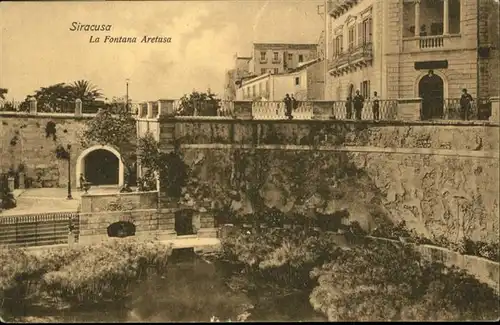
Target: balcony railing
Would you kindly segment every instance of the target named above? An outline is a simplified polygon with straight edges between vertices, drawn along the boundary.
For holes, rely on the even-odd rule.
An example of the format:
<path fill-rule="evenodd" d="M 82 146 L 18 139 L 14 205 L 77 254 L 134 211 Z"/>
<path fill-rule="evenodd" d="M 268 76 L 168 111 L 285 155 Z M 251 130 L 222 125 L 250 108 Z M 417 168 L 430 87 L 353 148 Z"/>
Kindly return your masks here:
<path fill-rule="evenodd" d="M 419 46 L 421 49 L 430 48 L 438 48 L 443 47 L 443 38 L 442 34 L 437 36 L 432 36 L 420 37 L 419 42 Z"/>
<path fill-rule="evenodd" d="M 281 59 L 277 58 L 279 59 L 274 59 L 273 58 L 272 63 L 281 63 Z"/>
<path fill-rule="evenodd" d="M 368 65 L 368 63 L 372 61 L 373 57 L 372 43 L 368 43 L 358 46 L 340 54 L 334 57 L 329 64 L 329 70 L 332 75 L 340 74 L 353 67 L 360 67 Z"/>
<path fill-rule="evenodd" d="M 461 49 L 463 46 L 461 40 L 460 34 L 455 34 L 453 35 L 441 35 L 425 36 L 405 38 L 403 40 L 403 51 L 427 51 L 447 49 Z"/>

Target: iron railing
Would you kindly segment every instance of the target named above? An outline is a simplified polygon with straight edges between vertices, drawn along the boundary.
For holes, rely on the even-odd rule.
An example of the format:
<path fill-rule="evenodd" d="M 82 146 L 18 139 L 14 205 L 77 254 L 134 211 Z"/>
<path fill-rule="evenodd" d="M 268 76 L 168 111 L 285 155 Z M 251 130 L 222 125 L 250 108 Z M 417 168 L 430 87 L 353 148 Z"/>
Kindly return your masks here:
<path fill-rule="evenodd" d="M 467 105 L 467 103 L 461 103 L 461 98 L 449 98 L 445 99 L 436 99 L 422 100 L 421 117 L 423 120 L 434 119 L 457 120 L 488 120 L 492 113 L 491 100 L 489 99 L 480 99 L 474 100 Z"/>
<path fill-rule="evenodd" d="M 0 245 L 13 246 L 38 246 L 62 244 L 68 243 L 69 234 L 71 230 L 77 243 L 79 235 L 79 214 L 75 212 L 55 212 L 53 213 L 33 214 L 9 216 L 0 216 Z"/>

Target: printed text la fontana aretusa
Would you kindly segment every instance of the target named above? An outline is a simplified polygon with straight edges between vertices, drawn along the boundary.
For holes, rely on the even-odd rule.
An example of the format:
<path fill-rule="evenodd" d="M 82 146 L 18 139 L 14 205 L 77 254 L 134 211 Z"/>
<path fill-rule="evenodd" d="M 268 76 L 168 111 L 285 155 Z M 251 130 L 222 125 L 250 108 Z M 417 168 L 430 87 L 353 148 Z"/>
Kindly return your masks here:
<path fill-rule="evenodd" d="M 101 36 L 91 35 L 89 39 L 89 43 L 171 43 L 171 37 L 157 36 L 147 36 L 147 35 L 140 37 L 117 36 L 107 35 Z M 112 25 L 108 24 L 83 24 L 79 22 L 72 22 L 72 23 L 69 29 L 71 31 L 84 32 L 112 32 Z"/>

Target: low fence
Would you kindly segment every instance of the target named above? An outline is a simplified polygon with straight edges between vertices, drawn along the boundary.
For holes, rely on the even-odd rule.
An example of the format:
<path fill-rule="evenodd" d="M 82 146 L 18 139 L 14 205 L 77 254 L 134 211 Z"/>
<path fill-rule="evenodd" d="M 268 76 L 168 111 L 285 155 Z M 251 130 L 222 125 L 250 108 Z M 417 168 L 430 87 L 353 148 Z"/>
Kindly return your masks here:
<path fill-rule="evenodd" d="M 70 230 L 74 235 L 74 239 L 77 243 L 79 235 L 79 215 L 75 212 L 57 212 L 53 213 L 33 214 L 26 215 L 4 216 L 0 216 L 0 245 L 25 247 L 30 246 L 39 246 L 63 244 L 68 244 Z"/>

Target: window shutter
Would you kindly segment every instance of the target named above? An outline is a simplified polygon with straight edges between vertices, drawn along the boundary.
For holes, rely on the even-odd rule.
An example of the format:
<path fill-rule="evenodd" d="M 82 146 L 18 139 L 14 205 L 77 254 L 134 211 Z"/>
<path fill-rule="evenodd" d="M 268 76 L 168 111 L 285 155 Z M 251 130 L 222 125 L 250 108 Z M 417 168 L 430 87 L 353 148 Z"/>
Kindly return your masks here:
<path fill-rule="evenodd" d="M 371 96 L 371 91 L 370 80 L 368 80 L 367 83 L 367 98 L 370 98 Z"/>
<path fill-rule="evenodd" d="M 371 16 L 368 20 L 368 42 L 372 42 L 372 30 L 373 26 L 372 25 L 373 23 L 372 20 Z"/>
<path fill-rule="evenodd" d="M 363 44 L 363 24 L 362 22 L 358 24 L 358 46 Z"/>

